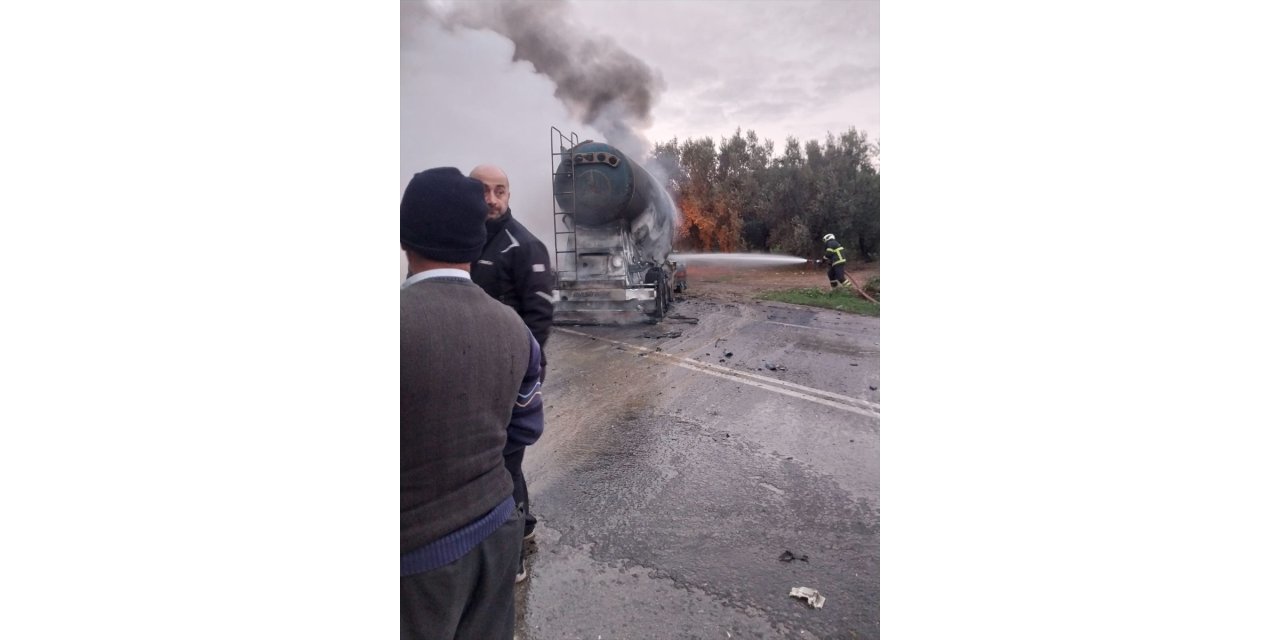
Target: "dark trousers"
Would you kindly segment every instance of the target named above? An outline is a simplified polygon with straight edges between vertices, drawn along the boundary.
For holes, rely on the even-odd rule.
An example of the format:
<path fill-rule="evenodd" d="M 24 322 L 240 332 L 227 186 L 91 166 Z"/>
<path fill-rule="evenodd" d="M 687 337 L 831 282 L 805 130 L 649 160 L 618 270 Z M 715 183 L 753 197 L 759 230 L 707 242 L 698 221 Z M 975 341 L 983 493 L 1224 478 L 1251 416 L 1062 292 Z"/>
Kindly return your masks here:
<path fill-rule="evenodd" d="M 513 510 L 511 516 L 491 535 L 464 556 L 451 564 L 423 573 L 401 577 L 401 640 L 445 640 L 478 638 L 511 639 L 514 635 L 515 611 L 514 583 L 522 542 L 522 524 L 518 510 Z"/>
<path fill-rule="evenodd" d="M 525 478 L 522 472 L 522 463 L 525 451 L 525 447 L 520 447 L 517 451 L 504 455 L 504 463 L 511 477 L 514 486 L 513 495 L 517 510 L 523 512 L 525 516 L 524 526 L 522 535 L 531 532 L 537 523 L 537 519 L 531 513 L 529 506 L 529 499 L 528 490 Z"/>
<path fill-rule="evenodd" d="M 843 263 L 838 265 L 831 265 L 828 270 L 828 277 L 833 288 L 838 286 L 845 281 L 844 267 Z"/>

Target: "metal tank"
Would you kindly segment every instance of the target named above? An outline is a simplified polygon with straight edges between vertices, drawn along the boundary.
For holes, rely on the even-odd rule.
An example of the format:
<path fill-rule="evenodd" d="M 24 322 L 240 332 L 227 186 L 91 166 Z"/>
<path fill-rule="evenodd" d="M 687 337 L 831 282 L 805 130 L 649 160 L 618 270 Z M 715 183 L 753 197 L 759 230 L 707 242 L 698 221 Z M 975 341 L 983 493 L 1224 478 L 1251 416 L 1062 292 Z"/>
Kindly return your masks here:
<path fill-rule="evenodd" d="M 660 263 L 665 261 L 671 250 L 674 204 L 666 191 L 652 175 L 614 147 L 605 143 L 586 141 L 572 147 L 562 156 L 553 181 L 553 188 L 559 210 L 569 212 L 569 224 L 579 228 L 614 227 L 623 223 L 633 236 L 641 253 L 638 257 Z"/>
<path fill-rule="evenodd" d="M 675 213 L 675 203 L 657 179 L 611 144 L 592 141 L 578 142 L 576 137 L 566 137 L 553 127 L 553 187 L 556 230 L 557 289 L 555 293 L 556 323 L 606 323 L 661 319 L 673 301 L 672 295 L 674 266 L 668 262 L 672 246 Z"/>

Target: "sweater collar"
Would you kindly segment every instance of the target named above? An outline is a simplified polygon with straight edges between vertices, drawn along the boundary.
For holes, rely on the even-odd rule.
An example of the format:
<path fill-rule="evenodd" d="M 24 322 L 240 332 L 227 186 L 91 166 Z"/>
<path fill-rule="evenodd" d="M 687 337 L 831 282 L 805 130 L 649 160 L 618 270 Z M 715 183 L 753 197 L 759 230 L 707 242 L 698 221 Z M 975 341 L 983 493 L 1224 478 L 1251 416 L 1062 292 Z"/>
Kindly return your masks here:
<path fill-rule="evenodd" d="M 402 283 L 401 288 L 403 289 L 424 280 L 432 278 L 449 277 L 460 278 L 470 280 L 470 275 L 467 271 L 460 269 L 446 268 L 440 269 L 432 269 L 416 273 L 408 278 Z"/>

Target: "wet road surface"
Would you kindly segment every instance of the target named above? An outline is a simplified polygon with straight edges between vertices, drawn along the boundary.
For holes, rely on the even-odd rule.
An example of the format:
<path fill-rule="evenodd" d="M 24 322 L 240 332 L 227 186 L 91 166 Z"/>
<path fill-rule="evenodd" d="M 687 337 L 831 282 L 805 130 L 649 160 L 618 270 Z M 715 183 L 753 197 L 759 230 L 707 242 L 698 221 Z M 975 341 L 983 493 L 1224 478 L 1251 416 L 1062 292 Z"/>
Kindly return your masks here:
<path fill-rule="evenodd" d="M 657 325 L 556 327 L 548 344 L 549 368 L 545 390 L 547 432 L 524 458 L 534 512 L 540 519 L 536 540 L 528 545 L 530 579 L 517 587 L 517 637 L 528 640 L 574 638 L 879 638 L 879 403 L 879 319 L 777 303 L 692 296 L 677 303 L 668 319 Z M 787 593 L 800 586 L 817 588 L 827 599 L 823 609 L 812 609 Z M 808 560 L 779 560 L 785 550 Z"/>

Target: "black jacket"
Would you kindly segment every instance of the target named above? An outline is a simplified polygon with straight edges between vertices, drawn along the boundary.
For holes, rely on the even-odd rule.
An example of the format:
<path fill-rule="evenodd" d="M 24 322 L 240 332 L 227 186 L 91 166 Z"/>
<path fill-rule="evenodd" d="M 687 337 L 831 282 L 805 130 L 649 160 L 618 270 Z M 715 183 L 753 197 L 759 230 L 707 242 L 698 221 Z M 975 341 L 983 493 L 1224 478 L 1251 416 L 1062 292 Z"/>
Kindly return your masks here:
<path fill-rule="evenodd" d="M 554 267 L 544 244 L 513 218 L 509 209 L 500 219 L 487 221 L 488 240 L 480 258 L 471 264 L 471 279 L 492 297 L 513 308 L 528 327 L 543 350 L 543 364 L 546 362 L 545 344 L 550 331 L 553 313 L 552 292 L 555 284 Z"/>

